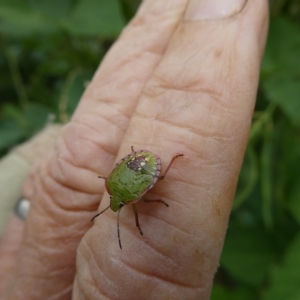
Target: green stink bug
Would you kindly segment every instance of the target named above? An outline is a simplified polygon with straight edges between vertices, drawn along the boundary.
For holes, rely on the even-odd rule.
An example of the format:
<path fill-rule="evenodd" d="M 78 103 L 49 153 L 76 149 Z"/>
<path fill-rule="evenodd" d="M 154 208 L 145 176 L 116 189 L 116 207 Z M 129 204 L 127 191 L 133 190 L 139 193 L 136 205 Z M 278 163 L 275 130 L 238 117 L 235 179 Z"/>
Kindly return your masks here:
<path fill-rule="evenodd" d="M 111 173 L 108 177 L 99 176 L 97 177 L 105 179 L 106 190 L 110 196 L 110 205 L 102 211 L 94 216 L 91 221 L 107 210 L 109 208 L 115 212 L 118 211 L 117 231 L 120 249 L 122 249 L 119 226 L 119 216 L 121 208 L 125 205 L 132 205 L 135 216 L 136 226 L 139 230 L 140 234 L 143 235 L 139 222 L 137 209 L 135 203 L 142 199 L 146 202 L 160 202 L 167 206 L 169 205 L 161 199 L 149 200 L 144 197 L 144 194 L 152 188 L 157 181 L 164 179 L 169 169 L 176 158 L 184 154 L 176 154 L 171 160 L 164 173 L 160 176 L 161 166 L 161 161 L 160 157 L 146 150 L 142 150 L 134 151 L 133 145 L 131 148 L 132 152 L 120 160 L 114 167 Z"/>

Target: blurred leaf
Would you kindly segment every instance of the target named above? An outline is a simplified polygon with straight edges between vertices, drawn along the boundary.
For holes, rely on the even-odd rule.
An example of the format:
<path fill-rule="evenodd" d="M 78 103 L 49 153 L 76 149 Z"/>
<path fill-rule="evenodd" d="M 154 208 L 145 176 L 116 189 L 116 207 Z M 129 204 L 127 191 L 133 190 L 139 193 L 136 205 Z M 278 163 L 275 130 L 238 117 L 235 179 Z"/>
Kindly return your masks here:
<path fill-rule="evenodd" d="M 24 115 L 22 111 L 17 107 L 9 104 L 6 104 L 3 108 L 2 113 L 5 117 L 14 121 L 15 121 L 21 128 L 23 124 L 24 126 Z"/>
<path fill-rule="evenodd" d="M 256 295 L 251 290 L 244 288 L 230 288 L 223 286 L 219 284 L 215 284 L 213 287 L 212 294 L 210 299 L 213 300 L 252 300 L 256 298 Z"/>
<path fill-rule="evenodd" d="M 10 1 L 6 1 L 0 0 L 0 32 L 4 33 L 9 36 L 21 36 L 32 35 L 37 33 L 41 33 L 46 34 L 52 33 L 57 29 L 57 25 L 38 11 L 34 10 L 23 1 L 19 0 Z"/>
<path fill-rule="evenodd" d="M 46 16 L 52 17 L 58 19 L 64 17 L 66 17 L 72 6 L 72 1 L 70 0 L 50 0 L 52 1 L 46 0 L 27 0 L 27 2 L 31 8 L 35 10 L 40 12 Z"/>
<path fill-rule="evenodd" d="M 300 124 L 300 103 L 299 99 L 300 91 L 300 58 L 299 54 L 300 42 L 300 30 L 292 23 L 288 20 L 281 17 L 273 17 L 270 24 L 270 29 L 268 41 L 262 68 L 262 85 L 268 96 L 269 100 L 279 104 L 288 116 L 295 122 Z"/>
<path fill-rule="evenodd" d="M 126 19 L 126 21 L 128 21 L 132 19 L 140 4 L 141 0 L 119 0 L 120 4 L 121 5 L 123 10 L 123 14 Z"/>
<path fill-rule="evenodd" d="M 79 0 L 76 6 L 68 19 L 66 19 L 64 24 L 65 28 L 69 30 L 71 34 L 80 35 L 96 36 L 107 37 L 116 37 L 120 32 L 124 25 L 124 21 L 121 12 L 120 6 L 118 0 Z"/>
<path fill-rule="evenodd" d="M 7 149 L 15 145 L 19 142 L 23 135 L 23 134 L 17 122 L 16 122 L 9 118 L 4 118 L 0 120 L 0 150 Z"/>
<path fill-rule="evenodd" d="M 274 135 L 277 139 L 277 159 L 276 163 L 277 169 L 275 173 L 279 175 L 276 178 L 276 185 L 274 191 L 276 196 L 279 200 L 278 204 L 282 206 L 282 209 L 287 209 L 290 213 L 300 225 L 300 184 L 299 180 L 300 160 L 300 136 L 297 129 L 293 128 L 287 121 L 279 121 L 275 129 Z M 282 182 L 283 188 L 279 191 L 280 182 Z M 281 131 L 277 129 L 281 127 Z"/>
<path fill-rule="evenodd" d="M 252 124 L 250 133 L 249 138 L 249 143 L 250 143 L 254 144 L 262 134 L 264 127 L 271 122 L 272 122 L 273 115 L 276 107 L 276 104 L 272 103 L 268 105 L 267 106 L 262 112 L 258 112 L 254 115 L 254 119 Z"/>
<path fill-rule="evenodd" d="M 250 195 L 254 187 L 258 177 L 258 168 L 256 155 L 253 148 L 249 146 L 246 151 L 238 183 L 236 195 L 233 205 L 233 209 L 235 209 L 239 207 Z"/>
<path fill-rule="evenodd" d="M 41 105 L 31 104 L 33 105 L 28 105 L 24 110 L 24 117 L 27 122 L 25 130 L 27 135 L 30 136 L 37 132 L 45 126 L 50 118 L 51 120 L 51 114 L 53 117 L 53 115 L 50 110 L 45 107 L 39 106 Z"/>
<path fill-rule="evenodd" d="M 263 219 L 266 227 L 270 229 L 273 225 L 273 218 L 272 214 L 273 202 L 273 188 L 272 190 L 273 184 L 273 165 L 274 155 L 273 150 L 274 144 L 272 139 L 273 129 L 272 125 L 270 122 L 264 129 L 264 138 L 262 147 L 261 158 L 261 183 L 262 205 L 262 209 Z"/>
<path fill-rule="evenodd" d="M 289 193 L 289 197 L 288 208 L 291 214 L 292 214 L 299 224 L 300 224 L 300 186 L 299 182 L 297 182 L 290 188 Z"/>
<path fill-rule="evenodd" d="M 266 279 L 270 263 L 273 262 L 275 256 L 270 243 L 267 239 L 261 228 L 247 229 L 243 229 L 235 227 L 234 229 L 229 228 L 226 238 L 221 258 L 221 266 L 230 274 L 235 278 L 254 287 L 257 287 L 263 284 Z"/>
<path fill-rule="evenodd" d="M 82 95 L 85 89 L 87 84 L 88 84 L 92 77 L 92 74 L 88 73 L 80 73 L 82 74 L 77 74 L 77 75 L 71 83 L 67 92 L 67 112 L 71 117 L 75 110 Z"/>
<path fill-rule="evenodd" d="M 278 71 L 282 68 L 286 71 L 292 71 L 298 72 L 300 60 L 297 54 L 300 44 L 300 40 L 299 29 L 294 23 L 287 19 L 283 17 L 272 17 L 271 19 L 269 31 L 268 42 L 265 55 L 268 59 L 269 63 L 274 71 Z M 265 65 L 263 65 L 262 72 L 265 72 Z"/>
<path fill-rule="evenodd" d="M 293 242 L 289 247 L 283 259 L 283 263 L 277 268 L 273 274 L 271 281 L 270 288 L 266 294 L 263 298 L 263 300 L 296 300 L 300 299 L 300 278 L 299 274 L 300 266 L 300 235 L 299 233 Z"/>
<path fill-rule="evenodd" d="M 92 79 L 92 73 L 88 72 L 78 71 L 73 71 L 69 76 L 63 89 L 62 88 L 62 93 L 59 100 L 59 110 L 60 120 L 64 123 L 69 122 L 70 118 L 75 110 L 82 95 L 88 82 Z"/>

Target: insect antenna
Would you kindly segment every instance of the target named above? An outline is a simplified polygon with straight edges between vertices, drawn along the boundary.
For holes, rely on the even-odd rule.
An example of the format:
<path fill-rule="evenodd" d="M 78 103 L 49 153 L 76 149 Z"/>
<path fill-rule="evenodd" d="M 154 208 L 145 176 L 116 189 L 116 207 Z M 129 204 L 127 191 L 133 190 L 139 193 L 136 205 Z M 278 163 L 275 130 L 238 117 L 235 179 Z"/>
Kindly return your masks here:
<path fill-rule="evenodd" d="M 121 206 L 118 211 L 118 215 L 117 226 L 117 231 L 119 243 L 120 249 L 122 249 L 121 241 L 120 236 L 119 221 L 119 219 L 120 211 L 123 206 Z"/>
<path fill-rule="evenodd" d="M 94 216 L 93 217 L 91 220 L 91 222 L 97 217 L 107 210 L 110 206 L 109 206 L 102 211 Z"/>

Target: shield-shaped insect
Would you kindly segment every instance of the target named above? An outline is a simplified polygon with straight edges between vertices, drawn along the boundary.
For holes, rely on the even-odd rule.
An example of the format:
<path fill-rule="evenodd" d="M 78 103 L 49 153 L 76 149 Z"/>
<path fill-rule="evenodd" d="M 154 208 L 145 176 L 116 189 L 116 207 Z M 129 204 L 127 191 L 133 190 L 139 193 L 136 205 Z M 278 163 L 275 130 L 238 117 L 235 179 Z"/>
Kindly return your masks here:
<path fill-rule="evenodd" d="M 161 168 L 161 161 L 160 157 L 147 150 L 141 150 L 135 151 L 131 146 L 132 152 L 120 160 L 114 167 L 110 175 L 107 177 L 98 176 L 106 180 L 105 181 L 106 189 L 110 196 L 110 205 L 102 211 L 94 216 L 91 221 L 101 214 L 109 208 L 118 213 L 117 231 L 120 249 L 122 249 L 119 226 L 119 215 L 121 208 L 125 205 L 132 205 L 134 211 L 136 224 L 141 235 L 143 235 L 139 222 L 137 209 L 135 203 L 142 199 L 147 202 L 160 202 L 167 206 L 169 205 L 164 201 L 160 199 L 150 200 L 144 197 L 145 193 L 151 189 L 158 180 L 163 180 L 172 164 L 177 157 L 183 156 L 183 154 L 178 154 L 173 157 L 163 174 L 160 176 Z"/>

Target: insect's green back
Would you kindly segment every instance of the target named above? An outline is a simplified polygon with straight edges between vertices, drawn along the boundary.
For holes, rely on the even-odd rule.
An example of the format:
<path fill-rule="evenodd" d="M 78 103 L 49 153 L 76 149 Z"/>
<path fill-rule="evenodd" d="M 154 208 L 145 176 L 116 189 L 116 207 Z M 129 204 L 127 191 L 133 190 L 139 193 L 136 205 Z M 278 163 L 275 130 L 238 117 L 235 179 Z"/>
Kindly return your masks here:
<path fill-rule="evenodd" d="M 117 211 L 120 207 L 120 205 L 139 199 L 143 194 L 151 188 L 157 180 L 161 166 L 159 157 L 147 151 L 140 151 L 138 152 L 134 152 L 124 158 L 116 165 L 111 174 L 107 179 L 107 187 L 111 196 L 111 202 L 110 206 L 113 211 Z"/>

